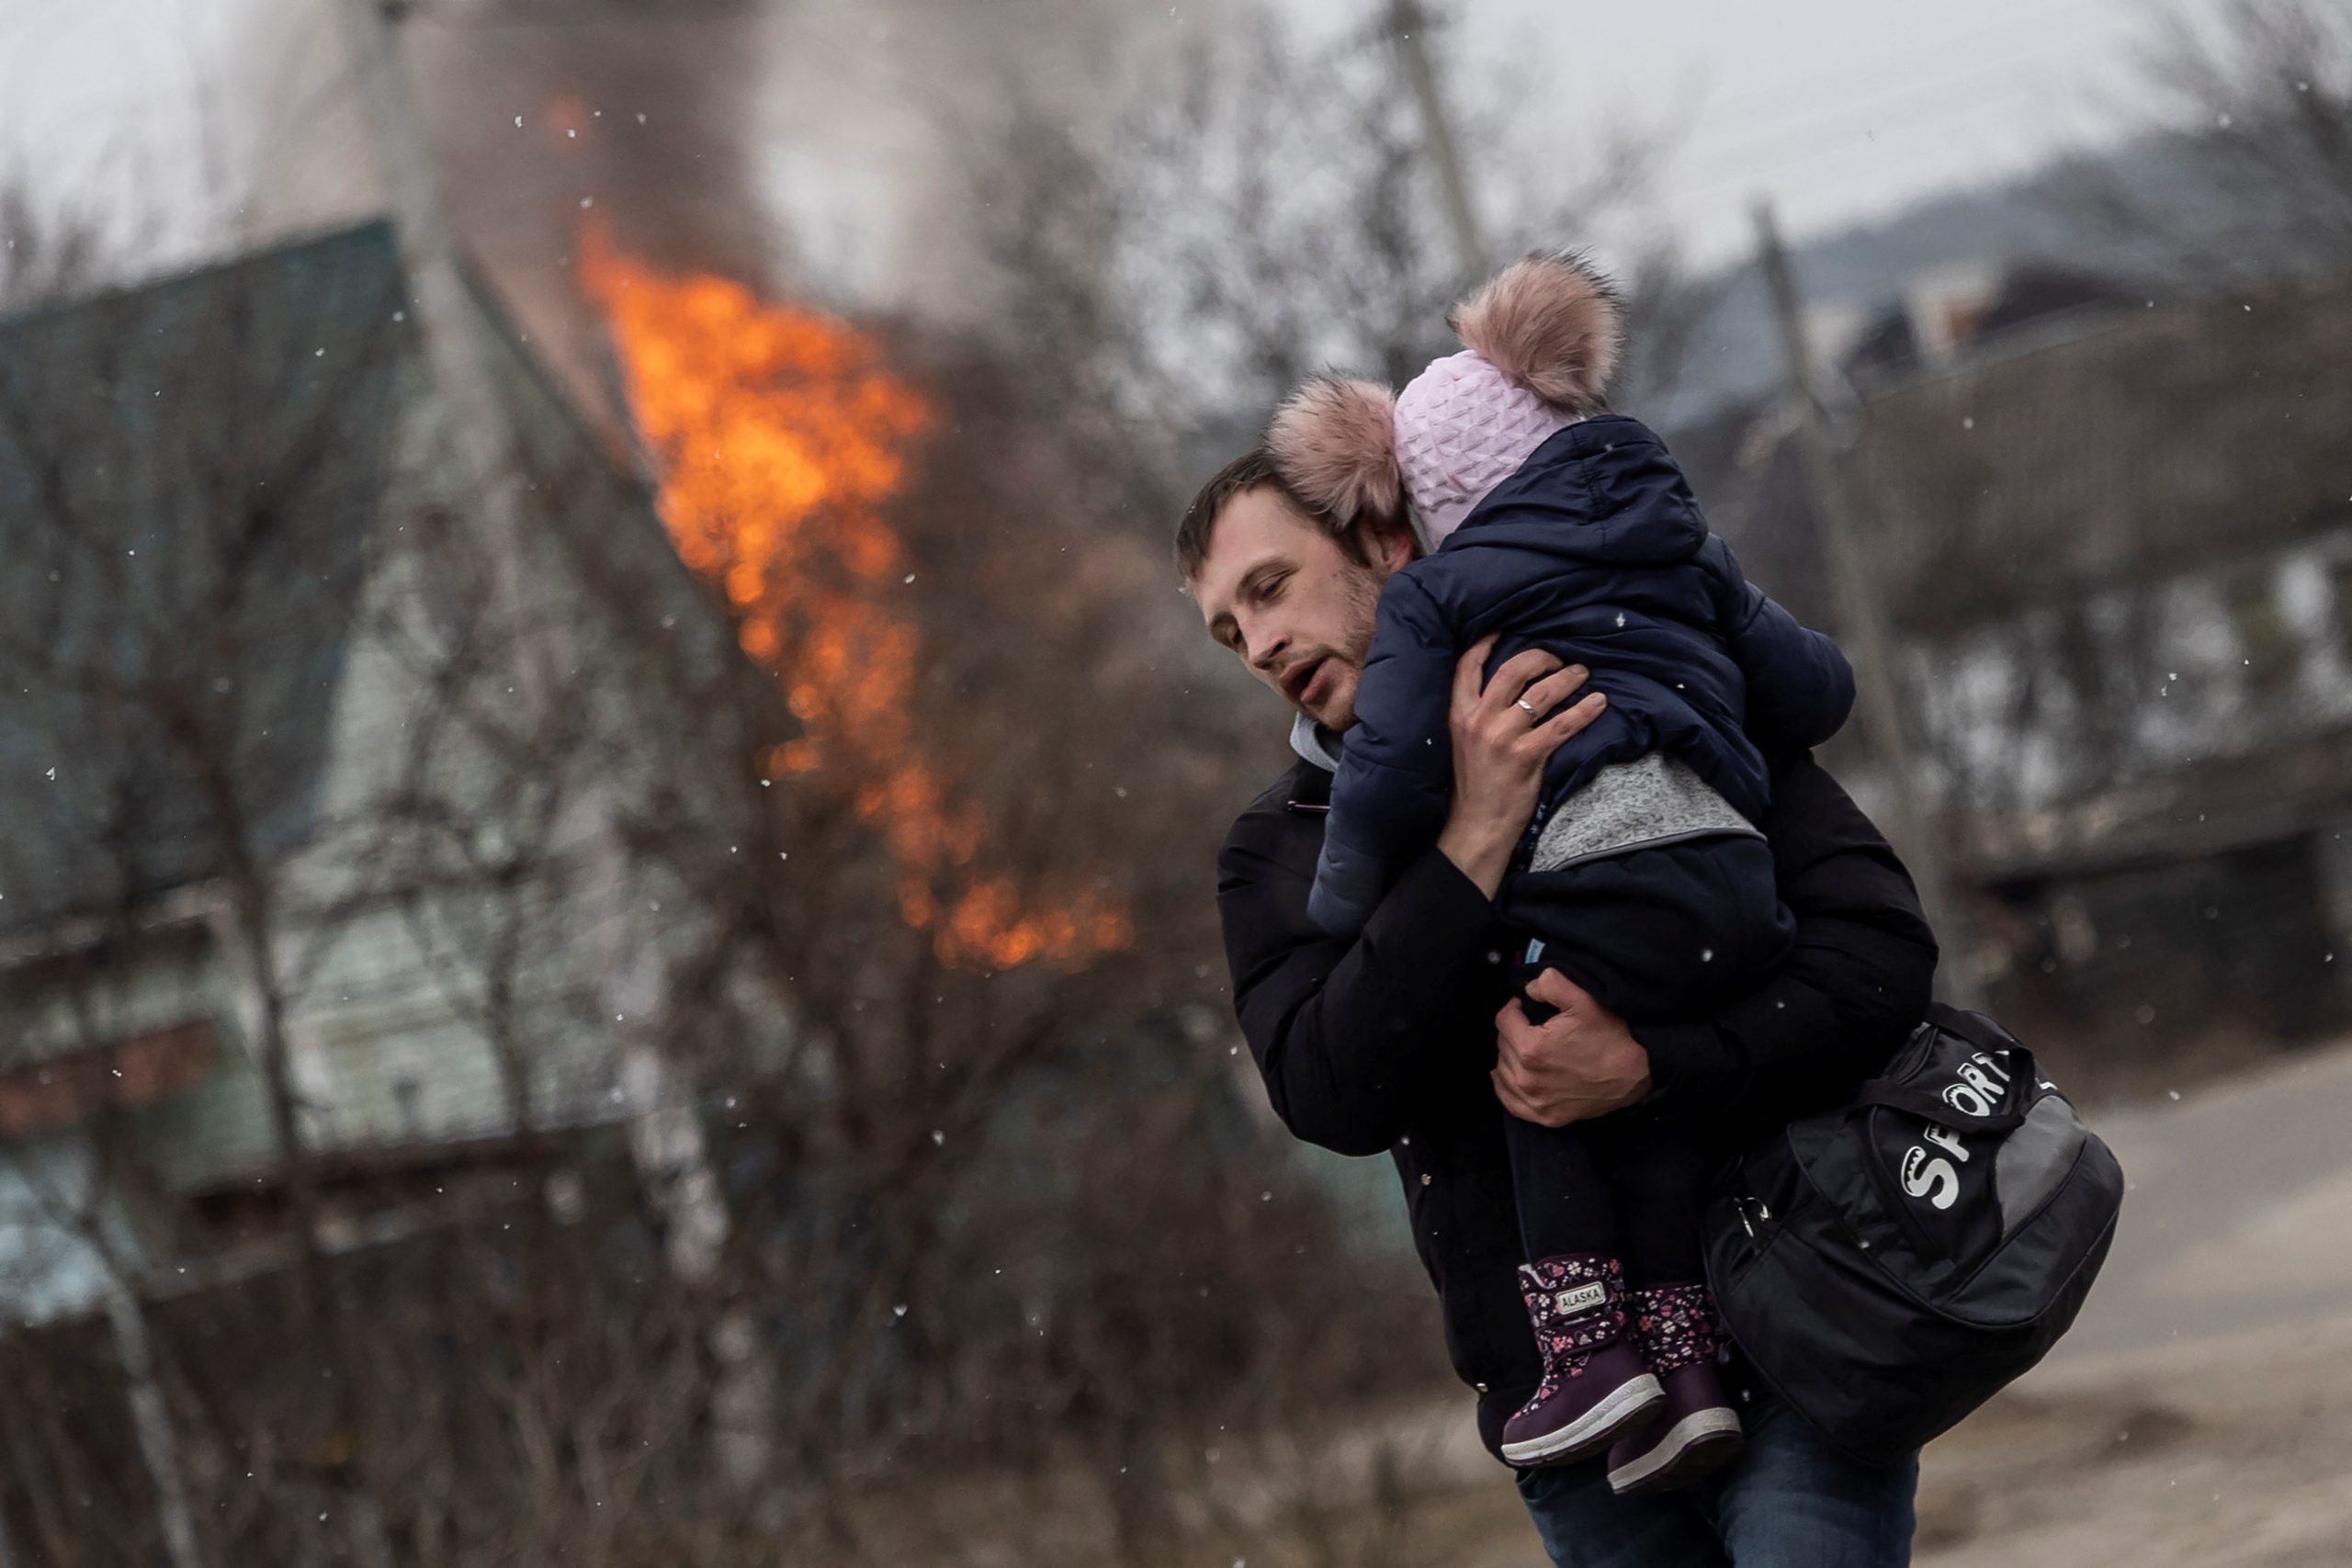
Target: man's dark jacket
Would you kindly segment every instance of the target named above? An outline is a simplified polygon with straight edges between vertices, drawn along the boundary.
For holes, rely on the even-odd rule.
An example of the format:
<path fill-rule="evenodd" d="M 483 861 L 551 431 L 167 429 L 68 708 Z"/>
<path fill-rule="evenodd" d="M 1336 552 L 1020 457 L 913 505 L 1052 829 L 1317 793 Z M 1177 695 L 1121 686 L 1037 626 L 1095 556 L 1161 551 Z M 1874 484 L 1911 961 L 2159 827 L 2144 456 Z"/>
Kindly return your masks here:
<path fill-rule="evenodd" d="M 1389 1153 L 1401 1176 L 1417 1249 L 1439 1293 L 1450 1358 L 1459 1376 L 1479 1392 L 1479 1427 L 1489 1447 L 1536 1382 L 1540 1369 L 1514 1275 L 1521 1255 L 1500 1110 L 1487 1076 L 1495 1057 L 1495 1014 L 1507 998 L 1501 941 L 1487 897 L 1434 847 L 1408 863 L 1356 937 L 1329 938 L 1307 914 L 1332 775 L 1302 761 L 1238 818 L 1219 855 L 1219 905 L 1238 1013 L 1274 1110 L 1294 1135 L 1351 1156 Z M 1796 919 L 1795 950 L 1775 977 L 1705 1022 L 1637 1028 L 1655 1085 L 1651 1100 L 1629 1113 L 1688 1117 L 1720 1148 L 1831 1102 L 1881 1068 L 1925 1012 L 1937 951 L 1907 875 L 1883 839 L 1836 783 L 1805 755 L 1780 768 L 1760 822 L 1773 851 L 1780 896 Z"/>
<path fill-rule="evenodd" d="M 1478 504 L 1438 550 L 1406 566 L 1385 583 L 1338 778 L 1311 909 L 1325 930 L 1351 935 L 1408 857 L 1436 840 L 1453 794 L 1447 718 L 1460 652 L 1491 632 L 1499 635 L 1487 671 L 1532 648 L 1590 669 L 1590 688 L 1607 694 L 1607 711 L 1549 757 L 1535 826 L 1608 766 L 1658 752 L 1680 761 L 1751 823 L 1759 819 L 1769 795 L 1767 759 L 1826 743 L 1845 723 L 1855 695 L 1849 665 L 1830 637 L 1806 628 L 1745 579 L 1728 545 L 1711 532 L 1681 470 L 1660 439 L 1638 421 L 1611 413 L 1557 431 Z"/>

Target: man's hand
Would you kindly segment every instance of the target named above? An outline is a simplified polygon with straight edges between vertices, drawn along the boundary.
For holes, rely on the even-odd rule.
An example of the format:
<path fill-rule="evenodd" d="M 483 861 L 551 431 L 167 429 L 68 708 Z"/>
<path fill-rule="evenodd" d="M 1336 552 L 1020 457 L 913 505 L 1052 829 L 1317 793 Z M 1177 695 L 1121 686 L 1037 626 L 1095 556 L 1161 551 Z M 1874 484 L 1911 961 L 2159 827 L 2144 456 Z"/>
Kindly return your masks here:
<path fill-rule="evenodd" d="M 1588 992 L 1555 971 L 1544 970 L 1528 987 L 1529 996 L 1559 1010 L 1541 1025 L 1531 1021 L 1518 998 L 1498 1013 L 1498 1059 L 1491 1076 L 1498 1100 L 1510 1114 L 1541 1126 L 1558 1127 L 1628 1107 L 1642 1100 L 1651 1088 L 1648 1056 L 1621 1019 L 1602 1008 Z"/>
<path fill-rule="evenodd" d="M 1587 671 L 1539 649 L 1521 651 L 1484 682 L 1484 665 L 1497 639 L 1489 636 L 1468 649 L 1458 661 L 1450 712 L 1453 787 L 1453 806 L 1437 847 L 1491 899 L 1497 892 L 1516 842 L 1532 818 L 1546 761 L 1555 748 L 1600 716 L 1607 699 L 1597 692 L 1564 706 L 1587 680 Z"/>

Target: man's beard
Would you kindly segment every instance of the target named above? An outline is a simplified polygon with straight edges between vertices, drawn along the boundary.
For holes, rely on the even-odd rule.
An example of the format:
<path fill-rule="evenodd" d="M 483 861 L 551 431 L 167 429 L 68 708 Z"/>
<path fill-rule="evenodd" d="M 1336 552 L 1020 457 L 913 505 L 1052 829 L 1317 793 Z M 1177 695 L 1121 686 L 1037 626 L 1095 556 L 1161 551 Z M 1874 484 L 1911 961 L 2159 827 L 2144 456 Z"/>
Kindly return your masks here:
<path fill-rule="evenodd" d="M 1374 635 L 1381 581 L 1369 567 L 1350 563 L 1342 577 L 1346 624 L 1341 646 L 1331 650 L 1329 657 L 1346 666 L 1359 679 Z M 1308 715 L 1333 731 L 1343 731 L 1355 722 L 1353 682 L 1350 682 L 1347 711 L 1328 716 Z"/>

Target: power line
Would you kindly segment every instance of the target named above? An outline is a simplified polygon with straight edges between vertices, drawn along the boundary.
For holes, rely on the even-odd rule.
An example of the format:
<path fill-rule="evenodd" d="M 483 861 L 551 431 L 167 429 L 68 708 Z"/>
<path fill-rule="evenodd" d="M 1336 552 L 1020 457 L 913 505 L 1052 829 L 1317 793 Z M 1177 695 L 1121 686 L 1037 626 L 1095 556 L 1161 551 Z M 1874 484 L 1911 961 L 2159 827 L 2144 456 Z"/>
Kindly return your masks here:
<path fill-rule="evenodd" d="M 2012 9 L 2012 19 L 1925 42 L 1913 40 L 1903 48 L 1883 51 L 1844 63 L 1835 70 L 1747 89 L 1710 106 L 1716 112 L 1731 111 L 1755 103 L 1815 103 L 1823 88 L 1838 88 L 1854 82 L 1883 79 L 1920 60 L 1947 61 L 1979 40 L 1997 37 L 2018 38 L 2026 31 L 2018 22 L 2030 19 L 2030 36 L 2018 39 L 2022 46 L 2004 51 L 1993 63 L 2040 59 L 2058 50 L 2074 46 L 2074 40 L 2052 37 L 2052 21 L 2085 17 L 2095 9 L 2110 9 L 2114 0 L 2026 0 Z"/>
<path fill-rule="evenodd" d="M 1802 163 L 1851 149 L 1851 134 L 1838 135 L 1839 127 L 1863 126 L 1871 136 L 1898 137 L 1969 111 L 1984 108 L 2045 86 L 2043 82 L 2027 81 L 2011 84 L 1992 92 L 1953 96 L 1941 101 L 1939 108 L 1890 118 L 1875 110 L 1858 110 L 1829 117 L 1812 125 L 1743 142 L 1729 151 L 1738 160 L 1712 173 L 1696 175 L 1681 182 L 1685 190 L 1697 191 L 1753 180 L 1755 163 L 1779 146 L 1803 140 L 1806 144 L 1781 156 L 1782 163 Z"/>
<path fill-rule="evenodd" d="M 763 28 L 792 25 L 809 19 L 848 19 L 881 9 L 917 14 L 993 14 L 1007 10 L 1057 9 L 1077 11 L 1094 9 L 1100 0 L 845 0 L 845 4 L 782 7 L 762 4 L 742 4 L 738 0 L 710 0 L 707 6 L 679 6 L 656 12 L 609 12 L 601 14 L 550 10 L 535 16 L 530 9 L 509 9 L 492 16 L 468 17 L 461 21 L 423 15 L 419 18 L 439 26 L 482 31 L 562 28 L 657 28 L 674 26 L 729 25 Z"/>
<path fill-rule="evenodd" d="M 1872 93 L 1868 97 L 1823 111 L 1797 111 L 1805 118 L 1792 121 L 1787 118 L 1728 142 L 1692 144 L 1689 154 L 1693 164 L 1735 166 L 1721 173 L 1698 175 L 1690 184 L 1702 186 L 1745 175 L 1736 163 L 1801 141 L 1816 142 L 1848 126 L 1862 124 L 1889 135 L 1899 135 L 1922 126 L 2047 87 L 2047 81 L 2038 75 L 1996 86 L 1991 91 L 1974 94 L 1958 90 L 2004 72 L 2033 69 L 2059 51 L 2054 46 L 2023 51 Z M 1800 149 L 1799 158 L 1836 148 Z"/>

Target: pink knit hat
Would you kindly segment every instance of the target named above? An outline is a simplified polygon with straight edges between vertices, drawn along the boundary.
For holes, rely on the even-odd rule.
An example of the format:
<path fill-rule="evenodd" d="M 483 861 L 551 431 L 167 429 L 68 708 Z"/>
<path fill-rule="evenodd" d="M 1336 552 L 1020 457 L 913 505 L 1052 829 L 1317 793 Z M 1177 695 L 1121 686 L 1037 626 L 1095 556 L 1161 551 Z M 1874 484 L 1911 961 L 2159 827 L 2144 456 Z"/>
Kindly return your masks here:
<path fill-rule="evenodd" d="M 1603 407 L 1602 393 L 1621 355 L 1622 313 L 1610 283 L 1578 257 L 1540 254 L 1510 265 L 1455 310 L 1452 324 L 1466 351 L 1435 361 L 1397 397 L 1371 382 L 1331 377 L 1311 378 L 1286 400 L 1269 428 L 1268 444 L 1280 472 L 1303 497 L 1349 524 L 1365 513 L 1392 516 L 1409 500 L 1426 547 L 1433 549 L 1551 434 Z"/>
<path fill-rule="evenodd" d="M 1429 548 L 1436 548 L 1494 487 L 1516 471 L 1546 438 L 1582 417 L 1557 408 L 1507 377 L 1497 366 L 1475 351 L 1465 350 L 1432 363 L 1396 397 L 1392 418 L 1402 482 Z"/>

